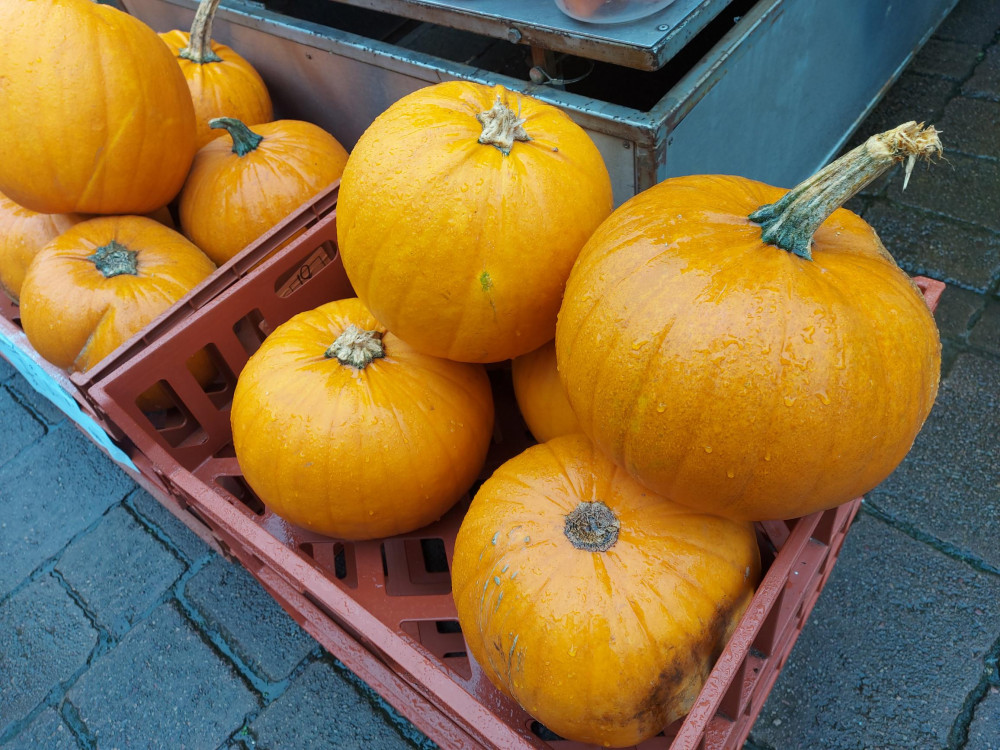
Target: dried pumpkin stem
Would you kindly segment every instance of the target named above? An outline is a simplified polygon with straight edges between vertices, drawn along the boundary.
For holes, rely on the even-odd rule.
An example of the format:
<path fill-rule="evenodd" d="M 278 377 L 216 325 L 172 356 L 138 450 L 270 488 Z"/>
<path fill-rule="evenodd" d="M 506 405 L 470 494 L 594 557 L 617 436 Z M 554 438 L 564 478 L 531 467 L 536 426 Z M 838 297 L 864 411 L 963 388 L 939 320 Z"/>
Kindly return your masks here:
<path fill-rule="evenodd" d="M 505 155 L 509 155 L 515 141 L 527 142 L 532 139 L 523 127 L 526 120 L 520 117 L 520 112 L 512 109 L 503 101 L 499 92 L 493 107 L 488 111 L 479 113 L 476 117 L 483 127 L 482 132 L 478 140 L 480 144 L 491 145 L 497 148 Z"/>
<path fill-rule="evenodd" d="M 373 360 L 386 356 L 382 339 L 382 332 L 375 330 L 364 330 L 351 323 L 325 351 L 325 358 L 337 359 L 342 365 L 353 367 L 360 370 L 366 368 Z"/>
<path fill-rule="evenodd" d="M 928 159 L 941 153 L 941 144 L 934 126 L 924 128 L 923 123 L 910 122 L 871 137 L 864 143 L 830 164 L 787 193 L 779 201 L 763 206 L 747 217 L 762 227 L 762 241 L 789 251 L 802 258 L 811 260 L 811 246 L 813 234 L 826 219 L 858 192 L 897 163 L 906 160 L 904 190 L 916 159 Z"/>
<path fill-rule="evenodd" d="M 620 528 L 620 523 L 614 512 L 600 500 L 592 502 L 582 501 L 565 518 L 564 533 L 576 549 L 597 552 L 603 552 L 611 548 L 617 541 Z"/>
<path fill-rule="evenodd" d="M 106 245 L 100 247 L 91 255 L 87 257 L 106 278 L 127 274 L 134 276 L 138 274 L 137 261 L 137 251 L 133 251 L 113 239 Z"/>
<path fill-rule="evenodd" d="M 242 157 L 255 150 L 263 140 L 262 136 L 251 131 L 248 126 L 236 118 L 224 117 L 209 119 L 210 128 L 227 130 L 233 141 L 232 152 Z"/>
<path fill-rule="evenodd" d="M 212 50 L 211 41 L 211 33 L 215 12 L 221 0 L 201 0 L 197 10 L 192 24 L 188 46 L 179 52 L 179 56 L 198 64 L 221 62 L 222 58 Z"/>

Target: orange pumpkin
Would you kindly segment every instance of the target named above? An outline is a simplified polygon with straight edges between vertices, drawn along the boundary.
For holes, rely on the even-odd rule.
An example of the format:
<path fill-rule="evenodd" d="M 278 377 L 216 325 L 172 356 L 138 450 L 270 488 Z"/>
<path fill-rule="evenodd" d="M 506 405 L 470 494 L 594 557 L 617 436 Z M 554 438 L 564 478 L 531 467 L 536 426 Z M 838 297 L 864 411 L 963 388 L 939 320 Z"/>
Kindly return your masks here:
<path fill-rule="evenodd" d="M 588 236 L 612 210 L 611 182 L 600 154 L 587 134 L 558 109 L 529 97 L 468 82 L 446 82 L 407 95 L 378 117 L 358 141 L 345 170 L 338 199 L 338 242 L 348 276 L 359 296 L 390 329 L 420 351 L 461 361 L 486 362 L 505 360 L 534 350 L 553 337 L 557 310 L 569 270 Z"/>
<path fill-rule="evenodd" d="M 514 359 L 512 363 L 512 377 L 515 396 L 521 413 L 529 429 L 537 441 L 543 442 L 562 435 L 567 435 L 580 431 L 579 423 L 570 405 L 557 370 L 554 340 L 537 349 Z"/>
<path fill-rule="evenodd" d="M 440 518 L 469 488 L 481 470 L 492 437 L 493 403 L 488 379 L 483 367 L 452 362 L 418 353 L 383 327 L 356 298 L 333 302 L 295 316 L 272 332 L 241 372 L 234 395 L 231 416 L 235 452 L 246 481 L 273 512 L 298 525 L 323 534 L 350 539 L 370 539 L 414 530 Z"/>
<path fill-rule="evenodd" d="M 346 151 L 333 136 L 317 126 L 303 121 L 281 120 L 257 126 L 252 130 L 233 118 L 216 118 L 211 127 L 225 129 L 231 137 L 215 139 L 199 151 L 180 196 L 179 213 L 182 231 L 217 263 L 222 264 L 340 177 L 348 156 Z"/>
<path fill-rule="evenodd" d="M 648 492 L 579 435 L 559 437 L 531 448 L 501 466 L 478 490 L 456 538 L 452 582 L 459 620 L 467 647 L 490 681 L 550 729 L 566 739 L 614 747 L 629 746 L 649 738 L 688 711 L 752 597 L 761 567 L 753 526 L 690 510 Z"/>
<path fill-rule="evenodd" d="M 87 371 L 197 285 L 215 269 L 214 264 L 182 235 L 145 216 L 98 217 L 76 224 L 40 250 L 28 270 L 21 289 L 21 322 L 30 344 L 50 363 L 70 371 Z"/>
<path fill-rule="evenodd" d="M 184 77 L 169 51 L 153 31 L 137 19 L 110 6 L 85 0 L 39 0 L 0 3 L 0 28 L 5 29 L 4 44 L 0 46 L 0 118 L 4 131 L 0 144 L 0 191 L 22 206 L 41 213 L 145 214 L 169 203 L 181 188 L 195 153 L 194 109 Z"/>
<path fill-rule="evenodd" d="M 266 85 L 252 65 L 232 49 L 211 39 L 212 22 L 220 0 L 201 0 L 190 31 L 172 30 L 159 35 L 173 52 L 181 68 L 192 96 L 197 124 L 197 148 L 224 134 L 210 128 L 209 121 L 217 117 L 234 117 L 250 126 L 273 120 L 273 107 Z"/>
<path fill-rule="evenodd" d="M 73 214 L 42 214 L 23 207 L 0 193 L 0 288 L 17 304 L 25 273 L 29 264 L 41 248 L 64 231 L 84 218 Z"/>
<path fill-rule="evenodd" d="M 856 215 L 838 206 L 892 164 L 939 152 L 937 133 L 911 123 L 874 138 L 789 192 L 738 177 L 694 176 L 667 180 L 622 205 L 594 235 L 581 254 L 568 283 L 555 338 L 559 372 L 584 433 L 644 485 L 682 504 L 740 519 L 791 518 L 838 505 L 874 488 L 907 454 L 936 397 L 940 368 L 940 342 L 934 320 L 918 289 L 889 256 L 873 229 Z"/>

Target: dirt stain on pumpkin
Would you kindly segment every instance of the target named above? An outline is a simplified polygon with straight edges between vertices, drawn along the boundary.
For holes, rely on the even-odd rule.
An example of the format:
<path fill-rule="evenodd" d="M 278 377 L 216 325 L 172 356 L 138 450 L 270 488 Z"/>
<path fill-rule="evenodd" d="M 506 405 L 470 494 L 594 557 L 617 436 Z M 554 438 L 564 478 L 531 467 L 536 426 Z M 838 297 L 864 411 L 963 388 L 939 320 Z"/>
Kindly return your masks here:
<path fill-rule="evenodd" d="M 658 676 L 652 688 L 638 704 L 631 720 L 648 729 L 659 729 L 688 712 L 702 689 L 705 680 L 721 654 L 726 644 L 726 637 L 734 617 L 742 611 L 736 603 L 731 602 L 726 606 L 718 607 L 703 632 L 703 637 L 683 651 L 684 655 L 664 667 Z"/>

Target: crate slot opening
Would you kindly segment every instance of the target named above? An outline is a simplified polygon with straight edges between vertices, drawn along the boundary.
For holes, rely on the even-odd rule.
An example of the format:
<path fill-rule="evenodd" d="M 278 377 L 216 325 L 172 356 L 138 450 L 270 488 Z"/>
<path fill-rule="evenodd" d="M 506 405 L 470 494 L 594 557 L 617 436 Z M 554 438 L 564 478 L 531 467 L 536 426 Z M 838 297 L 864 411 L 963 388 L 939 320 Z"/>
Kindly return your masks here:
<path fill-rule="evenodd" d="M 353 544 L 337 541 L 326 542 L 315 541 L 299 543 L 299 549 L 325 571 L 333 574 L 337 581 L 348 588 L 355 589 L 358 584 L 355 548 Z"/>
<path fill-rule="evenodd" d="M 438 538 L 420 539 L 397 539 L 387 539 L 380 544 L 380 549 L 386 585 L 386 593 L 391 596 L 413 596 L 443 594 L 449 594 L 451 590 L 451 583 L 443 539 Z"/>
<path fill-rule="evenodd" d="M 256 495 L 242 476 L 229 476 L 224 475 L 215 477 L 215 483 L 225 492 L 257 516 L 262 516 L 266 508 L 260 498 Z"/>
<path fill-rule="evenodd" d="M 442 666 L 467 680 L 472 678 L 472 669 L 466 649 L 466 645 L 460 631 L 454 630 L 458 623 L 454 620 L 405 620 L 400 623 L 400 630 L 418 643 L 440 661 Z"/>
<path fill-rule="evenodd" d="M 176 393 L 169 382 L 161 379 L 149 389 L 136 397 L 136 406 L 143 412 L 153 429 L 168 446 L 178 448 L 205 443 L 207 437 L 199 422 Z M 148 397 L 156 398 L 162 408 L 148 411 Z"/>
<path fill-rule="evenodd" d="M 237 321 L 233 326 L 233 333 L 243 347 L 248 357 L 253 355 L 267 336 L 271 333 L 272 329 L 267 323 L 261 311 L 255 308 L 245 316 Z"/>

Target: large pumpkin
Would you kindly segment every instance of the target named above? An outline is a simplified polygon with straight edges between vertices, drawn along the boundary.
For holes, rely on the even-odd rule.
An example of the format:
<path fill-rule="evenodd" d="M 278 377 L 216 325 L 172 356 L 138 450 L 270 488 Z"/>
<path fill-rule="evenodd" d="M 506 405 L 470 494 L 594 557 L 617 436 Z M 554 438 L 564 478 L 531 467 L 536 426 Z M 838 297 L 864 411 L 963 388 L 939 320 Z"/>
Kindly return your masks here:
<path fill-rule="evenodd" d="M 214 270 L 216 265 L 180 234 L 145 216 L 98 217 L 76 224 L 43 248 L 31 263 L 21 289 L 21 321 L 29 342 L 47 361 L 70 371 L 87 371 L 188 292 Z M 198 367 L 198 374 L 211 369 L 207 362 Z"/>
<path fill-rule="evenodd" d="M 427 87 L 402 98 L 377 118 L 356 144 L 343 176 L 338 201 L 338 242 L 348 276 L 359 296 L 392 331 L 421 351 L 461 361 L 488 362 L 507 359 L 533 350 L 553 337 L 557 309 L 569 271 L 583 243 L 613 207 L 610 179 L 599 152 L 587 134 L 558 109 L 522 95 L 467 82 L 450 82 Z"/>
<path fill-rule="evenodd" d="M 695 176 L 667 180 L 625 203 L 592 237 L 571 273 L 557 328 L 556 349 L 560 375 L 582 428 L 606 453 L 648 487 L 683 504 L 741 519 L 789 518 L 838 505 L 874 488 L 907 454 L 937 395 L 941 344 L 933 318 L 918 289 L 889 256 L 873 229 L 855 214 L 837 207 L 890 165 L 941 149 L 935 131 L 911 123 L 872 139 L 793 190 L 786 191 L 737 177 Z"/>
<path fill-rule="evenodd" d="M 578 434 L 560 437 L 530 448 L 501 466 L 478 490 L 456 538 L 452 583 L 461 628 L 469 650 L 490 681 L 551 730 L 568 739 L 616 747 L 631 745 L 649 738 L 688 711 L 752 597 L 761 565 L 752 526 L 678 506 L 644 489 Z"/>
<path fill-rule="evenodd" d="M 30 263 L 41 248 L 64 231 L 84 218 L 74 214 L 43 214 L 24 208 L 0 193 L 0 287 L 16 304 L 24 277 Z"/>
<path fill-rule="evenodd" d="M 0 122 L 4 123 L 0 146 L 0 191 L 22 206 L 43 213 L 145 214 L 168 204 L 180 190 L 195 154 L 194 108 L 184 77 L 166 46 L 150 28 L 137 19 L 110 6 L 86 0 L 8 0 L 0 4 L 0 28 L 4 34 L 0 50 Z"/>
<path fill-rule="evenodd" d="M 212 22 L 220 0 L 201 0 L 190 31 L 174 30 L 159 34 L 177 58 L 191 93 L 197 124 L 197 148 L 224 134 L 210 127 L 209 121 L 217 117 L 233 117 L 251 126 L 273 120 L 272 103 L 265 84 L 253 66 L 232 49 L 211 39 Z"/>
<path fill-rule="evenodd" d="M 180 224 L 184 233 L 218 264 L 222 264 L 340 177 L 349 154 L 334 137 L 318 126 L 303 121 L 281 120 L 256 126 L 252 130 L 239 120 L 225 117 L 212 120 L 211 127 L 228 131 L 229 136 L 214 140 L 199 150 L 179 199 Z"/>
<path fill-rule="evenodd" d="M 438 519 L 468 490 L 481 470 L 492 436 L 493 404 L 489 381 L 482 366 L 457 363 L 421 354 L 386 330 L 356 298 L 333 302 L 299 314 L 275 329 L 242 370 L 234 395 L 231 417 L 235 452 L 246 481 L 272 511 L 295 524 L 323 534 L 350 539 L 367 539 L 411 531 Z"/>
<path fill-rule="evenodd" d="M 557 371 L 554 341 L 550 341 L 541 347 L 514 359 L 512 363 L 512 378 L 516 401 L 527 426 L 537 441 L 542 442 L 561 435 L 571 434 L 580 431 L 579 423 L 570 405 Z"/>

